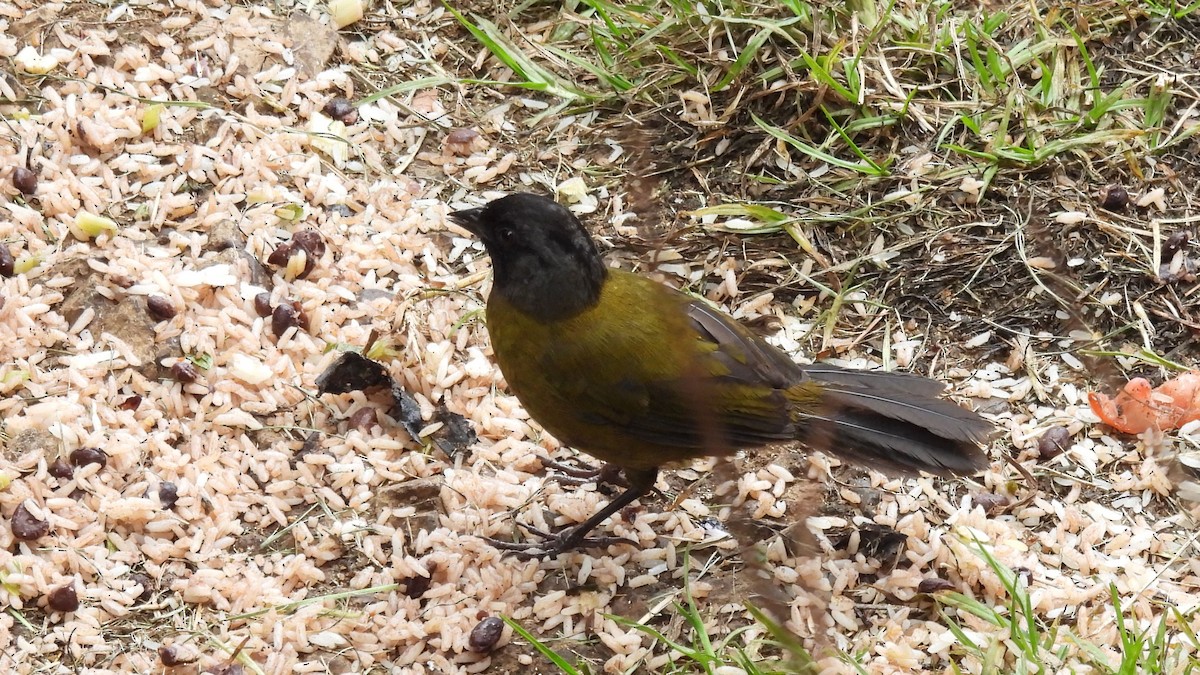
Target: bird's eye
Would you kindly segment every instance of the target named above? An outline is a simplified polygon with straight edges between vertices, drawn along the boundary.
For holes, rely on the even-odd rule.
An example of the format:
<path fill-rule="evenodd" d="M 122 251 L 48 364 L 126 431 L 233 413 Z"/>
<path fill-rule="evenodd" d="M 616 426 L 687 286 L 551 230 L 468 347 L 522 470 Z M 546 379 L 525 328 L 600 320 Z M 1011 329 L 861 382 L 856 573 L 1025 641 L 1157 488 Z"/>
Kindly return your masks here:
<path fill-rule="evenodd" d="M 513 229 L 509 227 L 503 227 L 498 230 L 498 234 L 501 239 L 505 240 L 509 240 L 513 239 L 515 233 Z"/>

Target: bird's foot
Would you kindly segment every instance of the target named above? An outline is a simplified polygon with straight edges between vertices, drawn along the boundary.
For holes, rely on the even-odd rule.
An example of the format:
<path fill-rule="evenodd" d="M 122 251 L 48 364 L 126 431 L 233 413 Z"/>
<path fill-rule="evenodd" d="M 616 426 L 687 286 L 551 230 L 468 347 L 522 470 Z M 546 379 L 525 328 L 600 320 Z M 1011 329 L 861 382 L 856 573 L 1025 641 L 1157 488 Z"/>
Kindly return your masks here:
<path fill-rule="evenodd" d="M 586 533 L 578 526 L 555 533 L 544 531 L 522 523 L 520 527 L 540 539 L 521 542 L 513 542 L 484 537 L 490 545 L 524 560 L 543 558 L 549 556 L 556 557 L 562 553 L 577 549 L 607 548 L 616 545 L 640 546 L 639 542 L 621 537 L 585 537 Z"/>
<path fill-rule="evenodd" d="M 599 467 L 563 462 L 553 459 L 548 456 L 543 455 L 538 457 L 544 468 L 552 470 L 560 474 L 554 478 L 560 483 L 577 486 L 595 482 L 623 487 L 627 487 L 628 483 L 621 475 L 620 468 L 610 464 L 603 464 Z"/>

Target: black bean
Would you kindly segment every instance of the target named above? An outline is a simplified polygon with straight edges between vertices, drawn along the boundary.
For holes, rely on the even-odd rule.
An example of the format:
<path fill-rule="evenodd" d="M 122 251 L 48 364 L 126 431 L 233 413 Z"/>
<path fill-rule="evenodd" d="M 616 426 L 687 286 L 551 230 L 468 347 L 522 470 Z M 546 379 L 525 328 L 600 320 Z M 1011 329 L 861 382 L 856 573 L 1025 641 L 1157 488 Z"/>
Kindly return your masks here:
<path fill-rule="evenodd" d="M 1030 585 L 1032 581 L 1032 572 L 1028 567 L 1020 566 L 1013 569 L 1013 571 L 1019 579 L 1023 580 L 1026 586 Z"/>
<path fill-rule="evenodd" d="M 189 361 L 185 359 L 173 364 L 170 369 L 173 378 L 179 382 L 188 383 L 196 381 L 200 375 L 196 366 Z"/>
<path fill-rule="evenodd" d="M 481 135 L 477 130 L 470 128 L 457 128 L 450 131 L 447 136 L 446 141 L 453 144 L 467 144 L 472 142 Z"/>
<path fill-rule="evenodd" d="M 292 253 L 293 249 L 291 242 L 284 242 L 277 246 L 274 250 L 268 257 L 267 263 L 278 266 L 285 266 Z"/>
<path fill-rule="evenodd" d="M 161 646 L 158 651 L 160 661 L 163 666 L 172 667 L 184 664 L 191 661 L 180 658 L 178 651 L 174 646 Z"/>
<path fill-rule="evenodd" d="M 436 567 L 432 562 L 426 564 L 430 576 L 416 576 L 410 577 L 404 580 L 405 584 L 404 593 L 407 597 L 414 599 L 419 599 L 427 592 L 431 585 Z"/>
<path fill-rule="evenodd" d="M 272 314 L 272 328 L 276 336 L 280 336 L 290 328 L 298 325 L 299 322 L 296 311 L 291 303 L 285 302 L 275 307 Z"/>
<path fill-rule="evenodd" d="M 98 448 L 86 447 L 75 449 L 70 454 L 70 459 L 73 464 L 78 467 L 84 466 L 90 464 L 98 464 L 102 468 L 106 466 L 108 457 L 104 451 Z"/>
<path fill-rule="evenodd" d="M 497 617 L 488 617 L 479 622 L 472 630 L 469 636 L 469 646 L 473 651 L 482 652 L 488 652 L 493 650 L 502 635 L 504 624 L 503 620 Z"/>
<path fill-rule="evenodd" d="M 48 606 L 55 611 L 64 612 L 74 612 L 79 608 L 80 604 L 74 581 L 73 579 L 70 583 L 55 589 L 48 596 Z"/>
<path fill-rule="evenodd" d="M 290 259 L 300 251 L 305 253 L 305 263 L 303 269 L 296 277 L 305 279 L 315 267 L 318 260 L 325 252 L 326 246 L 319 232 L 310 228 L 293 234 L 290 241 L 280 244 L 270 255 L 266 261 L 270 264 L 281 267 L 288 265 Z"/>
<path fill-rule="evenodd" d="M 452 156 L 467 157 L 486 146 L 479 143 L 480 135 L 478 131 L 470 128 L 460 128 L 450 131 L 445 140 L 443 152 Z"/>
<path fill-rule="evenodd" d="M 336 97 L 329 100 L 322 109 L 322 113 L 331 118 L 341 121 L 346 124 L 352 124 L 356 122 L 358 118 L 357 110 L 350 101 L 342 97 Z"/>
<path fill-rule="evenodd" d="M 13 170 L 11 179 L 14 186 L 24 195 L 31 195 L 36 192 L 38 185 L 38 177 L 35 172 L 25 167 L 18 166 Z"/>
<path fill-rule="evenodd" d="M 918 592 L 923 593 L 932 593 L 940 591 L 951 590 L 955 590 L 955 585 L 951 582 L 947 580 L 939 578 L 925 578 L 920 581 L 917 588 Z"/>
<path fill-rule="evenodd" d="M 365 406 L 358 409 L 350 415 L 348 422 L 350 429 L 358 430 L 365 433 L 378 424 L 378 417 L 374 408 Z"/>
<path fill-rule="evenodd" d="M 1000 511 L 1010 503 L 1010 499 L 1006 496 L 988 492 L 980 492 L 971 495 L 971 500 L 973 504 L 981 506 L 988 515 L 992 515 Z"/>
<path fill-rule="evenodd" d="M 36 517 L 29 511 L 24 502 L 16 507 L 11 520 L 11 528 L 14 538 L 29 541 L 38 539 L 46 535 L 49 531 L 49 523 Z"/>
<path fill-rule="evenodd" d="M 156 295 L 152 295 L 147 298 L 147 308 L 150 315 L 157 320 L 161 321 L 170 319 L 177 315 L 177 310 L 170 300 L 165 297 Z"/>
<path fill-rule="evenodd" d="M 127 289 L 131 287 L 135 284 L 135 280 L 127 275 L 120 274 L 116 274 L 109 277 L 109 280 L 120 288 Z"/>
<path fill-rule="evenodd" d="M 291 304 L 297 319 L 297 325 L 306 332 L 308 332 L 310 328 L 310 321 L 309 317 L 305 311 L 301 302 L 294 299 Z"/>
<path fill-rule="evenodd" d="M 326 244 L 318 231 L 314 229 L 308 229 L 295 233 L 292 237 L 293 245 L 303 248 L 312 257 L 320 258 L 326 252 Z"/>
<path fill-rule="evenodd" d="M 1068 449 L 1071 445 L 1071 435 L 1068 429 L 1064 426 L 1054 426 L 1049 429 L 1039 438 L 1037 448 L 1039 457 L 1042 461 L 1053 459 Z"/>
<path fill-rule="evenodd" d="M 7 245 L 0 243 L 0 277 L 12 277 L 15 272 L 15 259 L 11 251 Z"/>
<path fill-rule="evenodd" d="M 1100 204 L 1102 208 L 1112 211 L 1119 211 L 1125 209 L 1128 204 L 1129 198 L 1127 190 L 1122 186 L 1118 184 L 1112 184 L 1101 189 L 1100 194 Z"/>
<path fill-rule="evenodd" d="M 1185 230 L 1181 230 L 1171 234 L 1164 243 L 1161 254 L 1160 262 L 1165 264 L 1170 263 L 1176 254 L 1188 245 L 1190 238 L 1189 232 Z"/>
<path fill-rule="evenodd" d="M 59 456 L 49 467 L 49 472 L 51 476 L 61 479 L 70 479 L 73 475 L 74 469 L 67 461 Z"/>
<path fill-rule="evenodd" d="M 304 266 L 300 272 L 295 276 L 299 279 L 307 278 L 315 268 L 318 257 L 305 249 L 298 247 L 297 250 L 301 250 L 305 252 L 305 261 Z"/>
<path fill-rule="evenodd" d="M 152 582 L 148 575 L 140 572 L 135 572 L 128 575 L 129 580 L 139 585 L 142 589 L 136 599 L 139 602 L 147 602 L 153 595 L 153 587 Z"/>
<path fill-rule="evenodd" d="M 158 493 L 158 497 L 161 504 L 165 509 L 172 509 L 175 505 L 178 499 L 178 488 L 173 482 L 165 481 L 159 485 Z"/>
<path fill-rule="evenodd" d="M 271 303 L 271 294 L 267 292 L 263 292 L 256 295 L 253 302 L 256 313 L 261 317 L 266 317 L 271 315 L 273 311 Z"/>

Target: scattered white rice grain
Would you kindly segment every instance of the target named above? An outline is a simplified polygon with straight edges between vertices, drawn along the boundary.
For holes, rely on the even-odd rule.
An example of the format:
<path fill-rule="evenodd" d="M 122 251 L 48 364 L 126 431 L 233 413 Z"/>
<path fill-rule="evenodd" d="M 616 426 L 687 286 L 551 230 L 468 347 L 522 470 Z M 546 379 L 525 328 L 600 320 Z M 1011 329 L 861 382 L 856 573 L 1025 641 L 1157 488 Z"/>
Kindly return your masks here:
<path fill-rule="evenodd" d="M 204 285 L 214 287 L 232 286 L 238 283 L 238 278 L 232 271 L 231 265 L 225 264 L 215 264 L 199 269 L 186 269 L 175 274 L 172 279 L 174 285 L 187 288 L 196 287 Z"/>
<path fill-rule="evenodd" d="M 14 56 L 14 63 L 25 72 L 35 75 L 43 75 L 57 68 L 60 63 L 59 58 L 49 53 L 42 55 L 32 46 L 27 46 Z"/>
<path fill-rule="evenodd" d="M 270 367 L 259 360 L 245 354 L 237 353 L 231 357 L 228 367 L 230 375 L 240 380 L 253 385 L 261 384 L 274 377 L 274 373 Z"/>
<path fill-rule="evenodd" d="M 1148 191 L 1140 196 L 1136 203 L 1137 207 L 1144 208 L 1153 205 L 1158 211 L 1166 211 L 1165 196 L 1165 188 L 1158 187 Z"/>
<path fill-rule="evenodd" d="M 648 586 L 656 583 L 659 579 L 652 574 L 641 574 L 629 580 L 628 586 L 632 589 L 641 589 L 642 586 Z"/>
<path fill-rule="evenodd" d="M 985 182 L 971 176 L 965 176 L 960 183 L 958 189 L 966 194 L 978 197 L 982 188 L 987 184 Z"/>
<path fill-rule="evenodd" d="M 234 409 L 214 416 L 211 421 L 215 425 L 234 428 L 243 428 L 255 430 L 264 428 L 262 423 L 257 420 L 252 414 L 240 409 Z"/>
<path fill-rule="evenodd" d="M 771 474 L 781 480 L 789 482 L 793 482 L 796 480 L 792 473 L 790 472 L 784 467 L 778 464 L 773 463 L 766 466 L 766 470 Z"/>
<path fill-rule="evenodd" d="M 1064 352 L 1061 356 L 1064 363 L 1073 370 L 1078 371 L 1084 371 L 1085 368 L 1083 363 L 1076 357 L 1072 353 Z"/>
<path fill-rule="evenodd" d="M 80 371 L 89 369 L 102 364 L 109 364 L 113 367 L 124 367 L 124 361 L 116 361 L 121 355 L 115 350 L 107 350 L 103 351 L 81 354 L 75 356 L 63 358 L 63 363 L 69 367 Z"/>
<path fill-rule="evenodd" d="M 104 502 L 100 511 L 109 522 L 116 522 L 142 520 L 147 520 L 157 513 L 158 505 L 156 501 L 146 498 L 134 498 L 120 498 L 108 500 Z"/>
<path fill-rule="evenodd" d="M 982 346 L 986 344 L 990 341 L 992 335 L 992 331 L 985 331 L 970 338 L 964 342 L 964 346 L 969 349 L 974 349 Z"/>
<path fill-rule="evenodd" d="M 711 512 L 707 505 L 696 499 L 689 498 L 683 500 L 679 503 L 679 507 L 692 516 L 698 518 L 702 518 L 711 515 Z"/>

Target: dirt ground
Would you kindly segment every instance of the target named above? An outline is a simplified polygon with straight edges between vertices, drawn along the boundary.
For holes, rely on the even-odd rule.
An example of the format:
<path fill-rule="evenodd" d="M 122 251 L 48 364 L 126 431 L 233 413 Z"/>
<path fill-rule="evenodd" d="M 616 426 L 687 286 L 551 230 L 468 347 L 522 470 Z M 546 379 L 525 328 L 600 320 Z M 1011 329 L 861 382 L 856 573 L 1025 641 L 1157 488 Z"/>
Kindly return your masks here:
<path fill-rule="evenodd" d="M 622 515 L 623 520 L 712 509 L 692 525 L 731 533 L 739 544 L 689 548 L 688 564 L 703 568 L 702 618 L 713 636 L 755 625 L 740 604 L 750 598 L 779 618 L 825 666 L 856 659 L 865 672 L 1014 672 L 1022 651 L 1002 639 L 1000 666 L 942 643 L 947 606 L 935 594 L 949 588 L 1000 608 L 1010 600 L 996 574 L 950 531 L 988 537 L 1002 563 L 1029 580 L 1040 630 L 1063 625 L 1102 654 L 1045 659 L 1046 672 L 1109 672 L 1080 663 L 1121 663 L 1110 584 L 1139 628 L 1170 633 L 1182 673 L 1196 659 L 1197 606 L 1179 604 L 1199 583 L 1186 456 L 1196 448 L 1194 428 L 1137 436 L 1103 426 L 1087 407 L 1087 391 L 1117 392 L 1132 376 L 1158 383 L 1176 373 L 1166 363 L 1198 368 L 1194 226 L 1200 216 L 1200 97 L 1193 88 L 1200 58 L 1200 21 L 1098 9 L 1087 44 L 1099 88 L 1148 99 L 1154 78 L 1166 73 L 1176 95 L 1160 128 L 1181 138 L 1150 153 L 1134 142 L 1069 143 L 1036 161 L 979 158 L 1001 146 L 1046 141 L 1052 124 L 1027 113 L 962 155 L 944 149 L 947 143 L 971 144 L 956 116 L 992 111 L 946 73 L 895 72 L 920 95 L 911 112 L 857 139 L 865 153 L 889 157 L 889 170 L 874 176 L 834 169 L 765 132 L 755 119 L 814 138 L 831 137 L 849 120 L 821 112 L 839 100 L 832 88 L 795 72 L 774 90 L 755 83 L 709 91 L 651 78 L 623 96 L 568 99 L 509 84 L 521 79 L 442 5 L 379 3 L 359 22 L 339 31 L 307 7 L 230 6 L 258 32 L 171 61 L 172 44 L 194 44 L 221 26 L 198 7 L 135 3 L 118 13 L 109 3 L 0 4 L 11 46 L 74 50 L 75 71 L 27 72 L 6 52 L 4 136 L 3 201 L 14 209 L 39 206 L 12 181 L 31 143 L 52 143 L 28 116 L 71 107 L 61 99 L 107 89 L 95 74 L 117 65 L 124 50 L 146 52 L 146 72 L 218 73 L 237 60 L 235 79 L 286 66 L 300 83 L 337 69 L 338 83 L 301 96 L 309 107 L 340 94 L 367 114 L 377 94 L 401 111 L 397 125 L 358 119 L 348 165 L 309 149 L 327 171 L 364 195 L 381 185 L 447 209 L 513 190 L 551 192 L 580 208 L 611 260 L 705 295 L 784 347 L 815 358 L 900 367 L 951 382 L 953 395 L 995 419 L 999 430 L 987 475 L 963 481 L 903 483 L 790 448 L 666 472 L 657 493 Z M 123 645 L 124 667 L 91 658 L 69 636 L 72 618 L 47 606 L 48 580 L 9 566 L 8 634 L 30 660 L 13 666 L 20 672 L 102 672 L 145 663 L 152 672 L 232 672 L 319 665 L 325 672 L 560 671 L 509 629 L 495 654 L 473 661 L 465 629 L 428 648 L 417 665 L 396 665 L 413 643 L 397 637 L 361 668 L 355 641 L 308 644 L 290 661 L 266 656 L 293 638 L 255 632 L 242 663 L 229 657 L 251 610 L 287 614 L 301 597 L 272 598 L 238 613 L 179 591 L 184 576 L 205 567 L 190 560 L 153 581 L 157 604 L 79 624 Z M 636 588 L 602 580 L 580 581 L 574 557 L 569 565 L 532 563 L 520 600 L 496 603 L 554 650 L 599 672 L 702 672 L 656 640 L 629 629 L 644 653 L 606 639 L 605 614 L 641 621 L 673 639 L 695 639 L 694 626 L 668 602 L 682 599 L 685 583 L 669 573 Z M 425 223 L 419 228 L 439 257 L 423 268 L 419 254 L 405 259 L 426 296 L 463 295 L 442 338 L 454 345 L 462 326 L 484 346 L 479 316 L 486 268 L 466 263 L 454 235 Z M 171 139 L 183 151 L 238 133 L 250 138 L 271 114 L 300 129 L 304 118 L 284 93 L 249 96 L 212 83 L 189 90 L 189 101 L 224 114 L 199 118 Z M 442 471 L 471 468 L 461 456 L 432 451 L 426 482 L 391 492 L 374 485 L 357 518 L 401 523 L 411 533 L 450 528 L 452 485 Z M 141 296 L 92 318 L 91 333 L 124 335 L 148 365 L 141 378 L 170 381 L 182 336 L 162 340 Z M 9 299 L 52 277 L 73 279 L 54 308 L 68 325 L 105 302 L 93 289 L 113 285 L 112 276 L 79 258 L 58 257 L 73 240 L 45 246 L 55 274 L 5 279 Z M 63 440 L 4 430 L 7 521 L 47 474 Z M 485 17 L 508 33 L 551 42 L 562 15 L 582 26 L 584 7 L 467 5 L 453 7 L 465 17 Z M 327 417 L 311 411 L 245 435 L 260 448 L 308 449 L 308 431 L 344 438 L 354 400 Z M 529 612 L 537 598 L 560 592 L 575 602 L 597 595 L 609 600 L 572 634 L 540 630 Z M 195 255 L 245 268 L 258 284 L 279 275 L 239 232 L 207 232 Z M 382 564 L 369 552 L 349 545 L 322 563 L 312 597 L 361 588 L 359 574 Z M 304 545 L 290 528 L 274 534 L 251 528 L 226 542 L 229 556 L 286 553 Z M 451 581 L 446 567 L 396 570 L 387 611 L 422 597 L 412 586 Z M 395 358 L 391 374 L 419 394 L 427 424 L 442 389 L 403 371 L 406 357 Z M 420 321 L 384 301 L 362 325 L 421 332 Z M 189 229 L 184 215 L 143 225 L 142 250 Z M 2 379 L 8 425 L 38 401 L 32 392 Z M 15 218 L 0 236 L 14 250 L 35 250 L 36 228 Z M 768 476 L 779 467 L 795 478 L 752 492 L 766 497 L 730 496 L 752 476 Z M 111 50 L 80 64 L 76 38 L 100 31 Z M 760 212 L 704 213 L 722 204 L 756 205 L 793 218 L 781 229 Z M 179 189 L 199 205 L 220 195 L 218 185 L 188 179 Z M 10 536 L 6 556 L 50 559 L 47 549 Z M 951 612 L 973 637 L 1003 632 L 968 612 Z M 381 612 L 373 597 L 330 600 L 336 611 Z M 105 148 L 87 149 L 87 123 L 63 131 L 94 158 L 109 161 Z M 185 644 L 196 661 L 177 665 L 159 649 Z M 771 641 L 754 647 L 763 664 L 787 652 Z M 492 472 L 537 470 L 503 465 L 499 454 L 480 460 Z M 493 374 L 474 399 L 504 395 Z M 504 443 L 502 434 L 481 427 L 485 447 Z M 889 109 L 868 95 L 861 116 Z M 447 408 L 472 420 L 468 405 L 447 399 Z M 307 397 L 313 378 L 304 370 L 294 378 Z M 538 57 L 564 70 L 571 61 L 541 52 Z M 527 443 L 558 451 L 533 431 Z M 934 531 L 951 543 L 917 543 Z M 766 567 L 748 542 L 764 543 Z M 304 183 L 284 169 L 279 184 Z M 382 433 L 409 442 L 399 425 Z"/>

